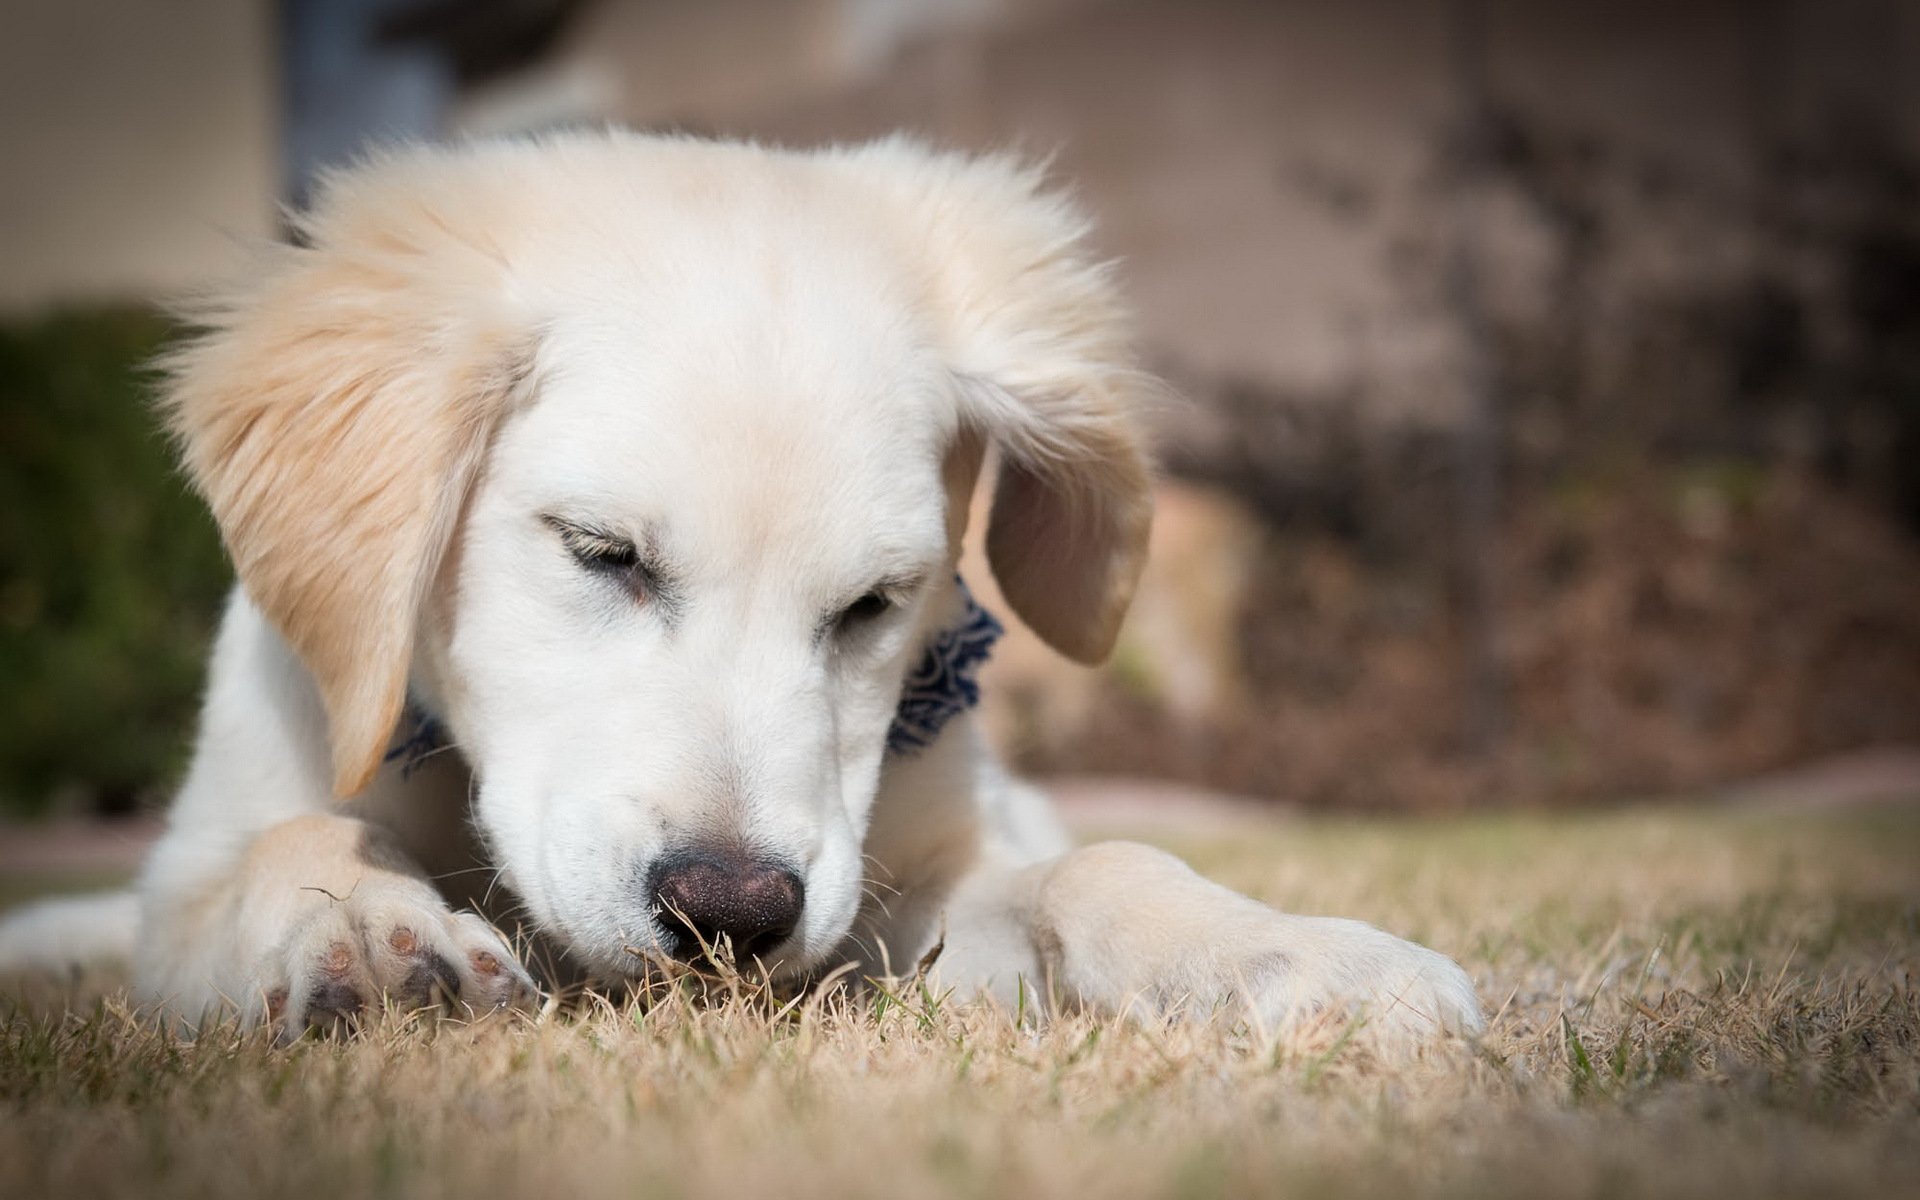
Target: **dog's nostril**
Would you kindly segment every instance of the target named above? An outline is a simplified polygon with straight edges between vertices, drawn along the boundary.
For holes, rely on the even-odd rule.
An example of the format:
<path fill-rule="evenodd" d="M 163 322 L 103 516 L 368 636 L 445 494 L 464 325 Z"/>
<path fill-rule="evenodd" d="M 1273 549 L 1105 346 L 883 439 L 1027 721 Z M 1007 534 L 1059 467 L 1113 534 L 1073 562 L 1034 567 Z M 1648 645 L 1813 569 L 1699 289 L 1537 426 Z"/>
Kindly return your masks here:
<path fill-rule="evenodd" d="M 716 948 L 723 940 L 730 945 L 736 960 L 744 963 L 770 955 L 796 929 L 805 899 L 801 878 L 781 864 L 747 857 L 736 852 L 694 850 L 668 855 L 654 867 L 650 888 L 658 922 L 675 937 L 675 952 L 684 959 L 698 959 L 706 948 Z"/>
<path fill-rule="evenodd" d="M 744 952 L 748 960 L 760 959 L 764 960 L 783 942 L 792 934 L 794 928 L 790 923 L 761 933 L 747 944 Z"/>

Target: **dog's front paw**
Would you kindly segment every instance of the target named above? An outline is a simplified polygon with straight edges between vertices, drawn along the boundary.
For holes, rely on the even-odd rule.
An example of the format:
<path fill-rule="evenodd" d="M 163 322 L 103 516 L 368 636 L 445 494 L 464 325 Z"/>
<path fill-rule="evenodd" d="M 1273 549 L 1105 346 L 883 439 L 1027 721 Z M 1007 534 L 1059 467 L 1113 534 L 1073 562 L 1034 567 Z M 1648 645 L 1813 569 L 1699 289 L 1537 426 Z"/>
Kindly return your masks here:
<path fill-rule="evenodd" d="M 1326 1015 L 1360 1018 L 1371 1032 L 1391 1040 L 1423 1040 L 1442 1033 L 1475 1034 L 1484 1026 L 1472 980 L 1450 958 L 1355 920 L 1290 916 L 1267 910 L 1243 926 L 1245 932 L 1231 945 L 1218 948 L 1216 973 L 1231 976 L 1214 980 L 1217 994 L 1234 999 L 1267 1028 L 1283 1028 Z"/>
<path fill-rule="evenodd" d="M 1145 846 L 1116 842 L 1087 847 L 1065 856 L 1050 870 L 1038 893 L 1036 940 L 1049 975 L 1073 998 L 1104 1008 L 1201 1019 L 1224 1011 L 1247 1015 L 1269 1030 L 1282 1030 L 1328 1014 L 1363 1017 L 1373 1037 L 1418 1041 L 1446 1033 L 1475 1033 L 1483 1026 L 1472 982 L 1451 959 L 1357 921 L 1286 915 L 1200 877 L 1171 855 Z"/>
<path fill-rule="evenodd" d="M 430 886 L 409 877 L 380 875 L 362 880 L 348 896 L 323 895 L 326 904 L 297 922 L 259 969 L 248 1015 L 273 1024 L 287 1041 L 311 1029 L 329 1033 L 348 1032 L 388 1006 L 397 1011 L 433 1009 L 463 1018 L 499 1009 L 532 1007 L 538 994 L 530 977 L 496 931 L 476 914 L 451 911 Z"/>
<path fill-rule="evenodd" d="M 236 1011 L 246 1025 L 270 1024 L 288 1041 L 311 1029 L 343 1033 L 390 1007 L 400 1011 L 434 1009 L 459 1017 L 505 1008 L 529 1008 L 539 993 L 502 936 L 476 914 L 455 911 L 385 835 L 363 822 L 339 815 L 305 815 L 270 827 L 251 840 L 234 870 L 206 885 L 149 893 L 144 924 L 146 943 L 136 983 L 144 1002 L 191 1023 Z"/>

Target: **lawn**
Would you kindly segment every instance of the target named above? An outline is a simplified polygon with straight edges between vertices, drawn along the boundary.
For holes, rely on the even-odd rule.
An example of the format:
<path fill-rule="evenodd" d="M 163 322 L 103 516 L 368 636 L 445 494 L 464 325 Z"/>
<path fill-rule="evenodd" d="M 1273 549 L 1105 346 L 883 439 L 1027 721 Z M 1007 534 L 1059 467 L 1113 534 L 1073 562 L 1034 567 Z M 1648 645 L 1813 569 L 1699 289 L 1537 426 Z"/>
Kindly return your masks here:
<path fill-rule="evenodd" d="M 1249 1028 L 1144 1028 L 1073 1016 L 1038 1029 L 904 985 L 881 997 L 814 996 L 785 1007 L 747 994 L 715 1004 L 589 1005 L 528 1022 L 388 1023 L 349 1043 L 304 1042 L 283 1050 L 231 1033 L 183 1045 L 129 1020 L 112 990 L 65 1016 L 14 1001 L 0 1030 L 0 1189 L 17 1196 L 713 1196 L 1198 1197 L 1264 1194 L 1522 1196 L 1816 1196 L 1912 1194 L 1920 1159 L 1920 809 L 1841 813 L 1637 809 L 1572 816 L 1488 816 L 1442 822 L 1289 820 L 1233 837 L 1174 839 L 1208 873 L 1286 908 L 1361 916 L 1458 956 L 1477 980 L 1492 1018 L 1485 1038 L 1390 1062 L 1369 1048 L 1364 1027 L 1341 1021 L 1277 1037 Z"/>

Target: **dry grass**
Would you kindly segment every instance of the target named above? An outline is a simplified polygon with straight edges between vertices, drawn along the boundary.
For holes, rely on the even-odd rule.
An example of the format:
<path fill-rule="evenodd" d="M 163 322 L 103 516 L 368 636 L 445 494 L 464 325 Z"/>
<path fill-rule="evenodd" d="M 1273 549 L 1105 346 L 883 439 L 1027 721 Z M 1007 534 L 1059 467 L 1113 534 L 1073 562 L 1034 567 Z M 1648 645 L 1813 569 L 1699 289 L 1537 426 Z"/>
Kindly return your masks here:
<path fill-rule="evenodd" d="M 258 1038 L 214 1035 L 184 1046 L 127 1021 L 112 995 L 71 1016 L 14 1011 L 0 1025 L 0 1188 L 22 1196 L 498 1195 L 769 1196 L 1216 1196 L 1269 1193 L 1492 1196 L 1905 1194 L 1920 1171 L 1920 814 L 1895 811 L 1841 816 L 1639 811 L 1567 818 L 1495 817 L 1447 824 L 1289 823 L 1257 836 L 1177 846 L 1214 875 L 1283 906 L 1364 916 L 1459 956 L 1498 1013 L 1480 1044 L 1453 1044 L 1414 1062 L 1380 1062 L 1350 1027 L 1331 1025 L 1273 1041 L 1250 1029 L 1149 1029 L 1067 1018 L 1041 1030 L 906 989 L 895 999 L 814 999 L 782 1013 L 750 997 L 710 1006 L 595 1007 L 535 1023 L 393 1024 L 353 1042 L 271 1049 Z"/>

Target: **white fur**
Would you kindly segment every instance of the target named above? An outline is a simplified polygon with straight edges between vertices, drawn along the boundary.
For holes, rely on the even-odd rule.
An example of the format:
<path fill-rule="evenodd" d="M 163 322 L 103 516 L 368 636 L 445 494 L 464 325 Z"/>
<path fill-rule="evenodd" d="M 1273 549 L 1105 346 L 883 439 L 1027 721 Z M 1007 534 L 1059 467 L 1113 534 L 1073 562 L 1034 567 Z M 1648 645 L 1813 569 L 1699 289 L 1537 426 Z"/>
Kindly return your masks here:
<path fill-rule="evenodd" d="M 12 969 L 47 972 L 98 962 L 112 963 L 132 959 L 139 916 L 139 897 L 132 892 L 111 892 L 79 897 L 66 897 L 36 902 L 12 914 L 0 927 L 0 961 Z"/>
<path fill-rule="evenodd" d="M 1125 358 L 1125 325 L 1106 273 L 1086 257 L 1078 213 L 1014 163 L 940 156 L 901 141 L 813 154 L 613 134 L 398 155 L 342 177 L 310 223 L 311 242 L 214 304 L 211 331 L 183 354 L 171 404 L 192 471 L 221 519 L 243 576 L 220 632 L 194 764 L 142 879 L 135 973 L 144 1000 L 192 1019 L 228 1006 L 252 1018 L 323 1025 L 343 988 L 427 996 L 421 963 L 450 964 L 466 1004 L 524 1003 L 531 993 L 501 939 L 462 907 L 524 921 L 554 956 L 542 974 L 631 977 L 661 940 L 642 881 L 659 854 L 695 839 L 721 839 L 800 866 L 806 897 L 801 924 L 772 960 L 778 974 L 911 968 L 945 930 L 941 982 L 1009 996 L 1023 984 L 1102 1009 L 1197 1013 L 1234 998 L 1271 1023 L 1330 1006 L 1366 1005 L 1415 1034 L 1479 1025 L 1471 984 L 1444 958 L 1359 924 L 1285 916 L 1209 883 L 1159 852 L 1116 844 L 1071 850 L 1041 795 L 1006 778 L 965 716 L 922 754 L 889 760 L 884 739 L 906 669 L 961 606 L 951 573 L 982 440 L 1004 456 L 991 540 L 995 568 L 1024 618 L 1077 658 L 1104 654 L 1137 574 L 1148 503 L 1135 413 L 1149 383 Z M 344 802 L 332 792 L 373 762 L 352 731 L 390 724 L 398 679 L 447 725 L 457 746 L 408 776 L 391 764 Z M 556 517 L 641 541 L 672 579 L 677 600 L 636 596 L 581 568 L 554 530 Z M 905 586 L 895 610 L 848 634 L 822 624 L 881 579 Z M 409 648 L 404 675 L 364 661 L 368 646 Z M 32 920 L 0 934 L 0 954 L 32 939 Z M 239 363 L 290 364 L 274 382 Z"/>

